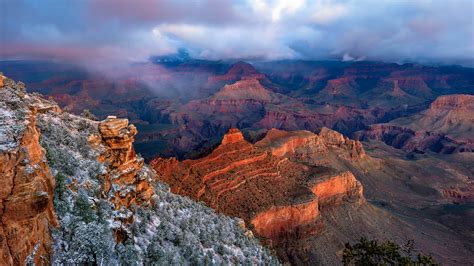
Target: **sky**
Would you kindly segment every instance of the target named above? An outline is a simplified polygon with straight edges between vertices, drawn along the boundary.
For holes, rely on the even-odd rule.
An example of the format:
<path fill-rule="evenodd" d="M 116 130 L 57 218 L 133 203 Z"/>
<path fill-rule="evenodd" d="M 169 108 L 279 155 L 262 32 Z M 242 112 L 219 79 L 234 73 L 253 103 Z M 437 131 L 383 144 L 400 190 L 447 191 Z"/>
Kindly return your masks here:
<path fill-rule="evenodd" d="M 53 59 L 88 62 L 144 61 L 153 55 L 164 55 L 174 53 L 183 47 L 195 58 L 215 60 L 269 60 L 292 59 L 319 60 L 333 59 L 346 61 L 369 60 L 378 60 L 402 63 L 409 62 L 474 65 L 474 0 L 288 0 L 201 0 L 20 0 L 0 0 L 0 59 Z"/>

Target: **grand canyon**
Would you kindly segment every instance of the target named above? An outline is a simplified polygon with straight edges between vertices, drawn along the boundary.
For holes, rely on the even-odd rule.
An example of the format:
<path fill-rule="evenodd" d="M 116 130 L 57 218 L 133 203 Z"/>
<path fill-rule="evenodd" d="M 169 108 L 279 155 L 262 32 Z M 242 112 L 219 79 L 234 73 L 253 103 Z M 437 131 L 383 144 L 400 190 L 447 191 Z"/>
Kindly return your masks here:
<path fill-rule="evenodd" d="M 474 250 L 474 73 L 472 51 L 472 5 L 464 0 L 452 5 L 417 1 L 405 3 L 366 1 L 360 5 L 335 1 L 237 1 L 233 4 L 216 1 L 177 2 L 169 1 L 72 1 L 69 5 L 47 1 L 42 7 L 27 2 L 5 3 L 5 31 L 1 34 L 0 74 L 0 265 L 472 265 Z M 366 20 L 358 17 L 373 6 L 380 8 Z M 19 25 L 9 23 L 17 13 Z M 385 13 L 397 19 L 386 20 Z"/>

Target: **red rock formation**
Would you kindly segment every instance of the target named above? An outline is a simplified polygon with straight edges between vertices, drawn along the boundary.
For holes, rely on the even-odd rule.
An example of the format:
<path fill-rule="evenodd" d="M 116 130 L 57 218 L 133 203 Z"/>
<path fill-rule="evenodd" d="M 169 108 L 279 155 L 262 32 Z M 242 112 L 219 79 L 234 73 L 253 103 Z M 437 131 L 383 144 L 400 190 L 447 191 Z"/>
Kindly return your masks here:
<path fill-rule="evenodd" d="M 0 171 L 1 175 L 0 184 L 0 265 L 24 265 L 27 257 L 35 253 L 33 259 L 36 265 L 49 264 L 49 254 L 52 242 L 49 230 L 49 226 L 57 226 L 52 200 L 55 181 L 49 170 L 45 156 L 45 152 L 39 144 L 39 133 L 36 127 L 36 112 L 45 111 L 56 108 L 43 106 L 36 106 L 31 97 L 24 95 L 22 84 L 16 84 L 10 80 L 4 80 L 6 88 L 0 88 L 0 96 L 8 105 L 0 105 Z"/>
<path fill-rule="evenodd" d="M 474 151 L 474 143 L 467 141 L 457 141 L 443 134 L 436 133 L 422 130 L 415 131 L 409 128 L 390 124 L 377 124 L 372 126 L 366 131 L 360 131 L 355 134 L 355 138 L 362 140 L 377 140 L 385 143 L 398 149 L 401 149 L 408 152 L 421 152 L 430 151 L 442 154 L 448 154 L 460 152 L 469 152 Z"/>
<path fill-rule="evenodd" d="M 228 132 L 224 137 L 221 143 L 224 145 L 228 144 L 237 143 L 243 141 L 244 141 L 244 139 L 243 134 L 237 129 L 233 128 L 228 131 Z"/>
<path fill-rule="evenodd" d="M 240 79 L 247 79 L 251 78 L 258 79 L 264 79 L 265 75 L 257 72 L 257 70 L 250 64 L 243 62 L 238 62 L 234 64 L 233 64 L 226 74 L 223 75 L 211 76 L 208 78 L 208 82 L 211 83 L 215 83 L 221 81 L 229 82 L 236 81 Z"/>
<path fill-rule="evenodd" d="M 319 215 L 319 208 L 317 200 L 310 200 L 312 201 L 305 202 L 291 206 L 277 207 L 272 207 L 268 210 L 258 214 L 250 221 L 257 235 L 270 239 L 277 239 L 284 238 L 286 234 L 292 233 L 296 233 L 301 235 L 306 234 L 314 234 L 320 229 L 315 223 Z"/>
<path fill-rule="evenodd" d="M 451 110 L 470 111 L 474 110 L 474 95 L 462 94 L 453 95 L 447 95 L 438 97 L 436 100 L 431 103 L 430 108 L 432 110 Z"/>
<path fill-rule="evenodd" d="M 460 187 L 452 186 L 448 188 L 442 189 L 441 193 L 443 197 L 444 198 L 452 201 L 458 203 L 463 203 L 467 201 L 471 201 L 471 203 L 474 199 L 474 185 L 470 182 L 468 185 L 464 187 Z"/>
<path fill-rule="evenodd" d="M 230 99 L 235 100 L 254 100 L 264 102 L 270 102 L 274 97 L 271 92 L 264 88 L 257 79 L 245 79 L 234 83 L 230 85 L 226 85 L 218 92 L 212 97 L 213 99 L 220 100 Z"/>
<path fill-rule="evenodd" d="M 329 208 L 333 207 L 335 205 L 341 204 L 345 201 L 349 199 L 356 199 L 357 203 L 360 204 L 364 203 L 363 188 L 360 182 L 356 180 L 355 176 L 351 172 L 347 171 L 336 175 L 328 176 L 324 178 L 319 179 L 310 184 L 312 192 L 318 197 L 319 201 L 320 209 Z"/>
<path fill-rule="evenodd" d="M 98 159 L 99 161 L 104 162 L 108 165 L 108 170 L 104 177 L 105 182 L 104 193 L 107 194 L 113 185 L 123 188 L 128 187 L 132 189 L 117 189 L 112 199 L 116 209 L 120 209 L 121 207 L 130 208 L 132 204 L 148 204 L 155 191 L 147 179 L 143 178 L 139 173 L 142 169 L 144 163 L 143 159 L 138 159 L 132 145 L 137 131 L 134 125 L 129 125 L 127 119 L 118 119 L 115 117 L 111 116 L 99 123 L 99 130 L 100 136 L 92 136 L 88 139 L 92 145 L 98 148 L 101 143 L 104 149 Z"/>
<path fill-rule="evenodd" d="M 319 96 L 326 100 L 329 100 L 335 97 L 348 97 L 353 96 L 357 94 L 357 89 L 358 85 L 353 77 L 340 77 L 342 78 L 333 79 L 328 81 L 326 86 L 319 94 Z"/>
<path fill-rule="evenodd" d="M 352 140 L 333 130 L 323 127 L 319 135 L 304 130 L 289 132 L 275 129 L 271 129 L 267 134 L 265 138 L 255 144 L 256 146 L 263 147 L 270 149 L 275 156 L 289 156 L 297 158 L 301 160 L 307 159 L 315 161 L 317 156 L 326 155 L 329 151 L 336 153 L 340 157 L 353 160 L 358 160 L 365 157 L 365 151 L 362 145 L 359 141 Z"/>
<path fill-rule="evenodd" d="M 347 139 L 335 132 L 325 129 L 319 136 L 308 131 L 289 132 L 273 129 L 268 132 L 265 138 L 253 145 L 244 140 L 242 133 L 237 129 L 231 129 L 224 137 L 220 145 L 209 155 L 201 159 L 180 161 L 173 158 L 169 159 L 157 158 L 151 162 L 152 167 L 157 171 L 159 178 L 168 183 L 172 191 L 204 202 L 211 207 L 227 215 L 239 217 L 252 226 L 252 230 L 259 236 L 271 240 L 274 245 L 284 245 L 289 241 L 297 241 L 320 232 L 323 226 L 320 220 L 321 207 L 332 208 L 345 202 L 354 201 L 360 204 L 364 202 L 361 185 L 350 172 L 339 173 L 326 167 L 318 167 L 317 159 L 330 153 L 352 160 L 359 160 L 365 156 L 364 152 L 356 149 L 361 143 Z M 312 164 L 299 162 L 311 162 Z"/>

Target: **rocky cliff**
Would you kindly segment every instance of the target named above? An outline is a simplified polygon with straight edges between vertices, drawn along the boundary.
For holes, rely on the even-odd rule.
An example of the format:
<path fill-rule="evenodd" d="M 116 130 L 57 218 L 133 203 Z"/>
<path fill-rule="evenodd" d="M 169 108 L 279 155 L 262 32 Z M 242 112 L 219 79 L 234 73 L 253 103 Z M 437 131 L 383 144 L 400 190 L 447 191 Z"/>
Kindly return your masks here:
<path fill-rule="evenodd" d="M 474 95 L 462 94 L 456 95 L 449 95 L 441 96 L 431 103 L 430 108 L 432 111 L 441 109 L 442 110 L 454 110 L 470 112 L 474 109 Z"/>
<path fill-rule="evenodd" d="M 40 103 L 25 93 L 23 84 L 18 84 L 0 75 L 0 133 L 0 248 L 0 265 L 19 265 L 24 263 L 29 255 L 31 261 L 37 264 L 49 264 L 48 255 L 51 251 L 52 240 L 49 228 L 57 226 L 57 222 L 52 201 L 55 181 L 49 170 L 44 151 L 39 142 L 40 135 L 36 126 L 36 116 L 38 112 L 46 112 L 50 109 L 55 110 L 60 109 L 55 105 L 48 102 Z"/>

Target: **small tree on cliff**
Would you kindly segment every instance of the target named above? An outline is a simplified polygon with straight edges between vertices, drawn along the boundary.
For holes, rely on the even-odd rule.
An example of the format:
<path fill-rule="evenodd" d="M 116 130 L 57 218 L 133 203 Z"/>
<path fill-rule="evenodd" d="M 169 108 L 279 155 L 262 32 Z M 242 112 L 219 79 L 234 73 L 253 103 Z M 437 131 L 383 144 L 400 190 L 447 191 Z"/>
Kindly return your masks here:
<path fill-rule="evenodd" d="M 376 240 L 369 240 L 365 237 L 361 237 L 358 242 L 353 245 L 346 243 L 343 253 L 343 264 L 346 265 L 437 265 L 433 258 L 420 253 L 416 255 L 412 253 L 413 249 L 413 241 L 409 241 L 406 245 L 401 248 L 398 244 L 392 241 L 383 242 L 379 244 Z"/>
<path fill-rule="evenodd" d="M 84 109 L 81 114 L 81 116 L 91 120 L 97 121 L 99 119 L 88 109 Z"/>

